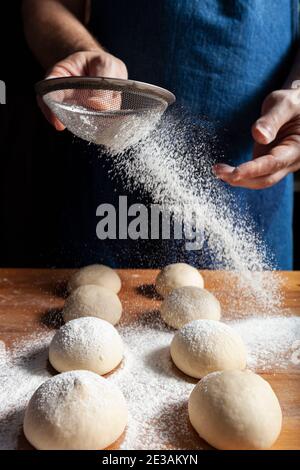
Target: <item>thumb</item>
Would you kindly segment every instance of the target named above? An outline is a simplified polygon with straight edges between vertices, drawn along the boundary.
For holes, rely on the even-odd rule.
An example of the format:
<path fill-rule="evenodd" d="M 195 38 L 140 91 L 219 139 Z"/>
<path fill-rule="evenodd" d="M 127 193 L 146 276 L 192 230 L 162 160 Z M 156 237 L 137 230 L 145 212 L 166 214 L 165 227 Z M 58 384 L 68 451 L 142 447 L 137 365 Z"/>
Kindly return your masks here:
<path fill-rule="evenodd" d="M 252 125 L 252 134 L 255 141 L 260 144 L 267 145 L 274 141 L 281 127 L 287 122 L 294 117 L 295 111 L 293 103 L 286 95 L 287 91 L 272 92 L 266 99 L 262 108 L 262 116 Z"/>
<path fill-rule="evenodd" d="M 65 127 L 46 105 L 43 100 L 40 96 L 37 96 L 37 101 L 38 105 L 46 118 L 50 124 L 52 124 L 55 128 L 55 129 L 59 131 L 64 131 Z"/>
<path fill-rule="evenodd" d="M 88 72 L 90 76 L 99 77 L 105 75 L 104 67 L 102 59 L 100 56 L 95 56 L 89 61 L 88 66 Z"/>

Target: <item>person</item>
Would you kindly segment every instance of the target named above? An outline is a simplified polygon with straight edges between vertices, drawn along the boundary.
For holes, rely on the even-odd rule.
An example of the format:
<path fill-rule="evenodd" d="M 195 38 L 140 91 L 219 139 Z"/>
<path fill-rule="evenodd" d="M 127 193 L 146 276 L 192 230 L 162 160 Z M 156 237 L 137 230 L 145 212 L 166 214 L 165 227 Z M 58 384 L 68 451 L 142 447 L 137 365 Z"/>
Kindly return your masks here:
<path fill-rule="evenodd" d="M 227 184 L 242 212 L 248 210 L 256 228 L 275 260 L 275 267 L 279 269 L 292 269 L 293 172 L 300 168 L 300 92 L 296 82 L 300 77 L 300 57 L 297 53 L 298 31 L 298 0 L 252 0 L 212 0 L 208 2 L 196 0 L 132 0 L 125 2 L 121 0 L 23 0 L 24 31 L 31 50 L 47 72 L 46 77 L 83 76 L 96 76 L 135 79 L 164 87 L 173 92 L 179 101 L 197 115 L 204 115 L 226 127 L 227 144 L 224 159 L 213 167 L 214 174 Z M 75 172 L 82 176 L 81 164 L 90 166 L 84 182 L 77 176 L 73 208 L 73 215 L 65 225 L 71 226 L 67 238 L 69 245 L 73 242 L 70 258 L 77 255 L 83 264 L 97 259 L 115 266 L 151 266 L 179 259 L 172 246 L 164 241 L 156 251 L 149 250 L 148 258 L 133 244 L 116 241 L 102 249 L 95 245 L 95 207 L 101 202 L 111 202 L 122 190 L 120 183 L 112 181 L 108 175 L 107 160 L 101 163 L 88 161 L 82 142 L 76 148 L 86 156 L 79 163 L 74 156 L 70 177 Z M 44 114 L 57 130 L 64 130 L 63 124 L 40 102 Z M 194 264 L 210 267 L 208 262 L 194 254 Z M 178 257 L 183 260 L 190 255 L 182 252 Z M 82 232 L 75 235 L 76 224 Z"/>

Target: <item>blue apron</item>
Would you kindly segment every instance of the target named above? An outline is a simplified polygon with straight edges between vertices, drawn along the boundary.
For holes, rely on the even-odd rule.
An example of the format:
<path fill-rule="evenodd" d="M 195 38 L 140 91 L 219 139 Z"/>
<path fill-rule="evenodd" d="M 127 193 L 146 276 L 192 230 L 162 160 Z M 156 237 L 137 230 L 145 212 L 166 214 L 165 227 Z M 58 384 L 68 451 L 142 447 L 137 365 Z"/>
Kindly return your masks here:
<path fill-rule="evenodd" d="M 251 159 L 252 143 L 250 131 L 251 125 L 259 115 L 263 99 L 273 90 L 281 87 L 291 67 L 297 35 L 297 0 L 127 0 L 94 0 L 92 3 L 90 29 L 106 49 L 126 63 L 130 78 L 160 85 L 174 92 L 178 101 L 196 115 L 204 115 L 227 130 L 224 137 L 225 161 L 235 164 Z M 242 212 L 247 211 L 265 242 L 269 251 L 274 254 L 276 269 L 292 269 L 292 205 L 293 179 L 291 174 L 273 187 L 257 191 L 238 188 L 230 188 Z M 79 263 L 98 260 L 117 266 L 157 266 L 180 259 L 189 261 L 198 266 L 212 268 L 210 258 L 199 252 L 187 252 L 182 245 L 175 248 L 173 242 L 159 241 L 151 249 L 151 243 L 97 241 L 87 234 L 96 226 L 94 211 L 89 220 L 89 230 L 84 234 L 89 255 L 82 259 L 77 259 Z M 93 191 L 92 200 L 84 202 L 94 209 L 102 202 L 117 204 L 117 194 L 127 194 L 120 182 L 111 180 L 107 174 L 111 163 L 105 157 L 102 162 L 90 163 L 89 187 L 87 192 Z M 139 194 L 140 200 L 144 202 L 145 196 Z M 132 195 L 134 203 L 138 195 Z"/>

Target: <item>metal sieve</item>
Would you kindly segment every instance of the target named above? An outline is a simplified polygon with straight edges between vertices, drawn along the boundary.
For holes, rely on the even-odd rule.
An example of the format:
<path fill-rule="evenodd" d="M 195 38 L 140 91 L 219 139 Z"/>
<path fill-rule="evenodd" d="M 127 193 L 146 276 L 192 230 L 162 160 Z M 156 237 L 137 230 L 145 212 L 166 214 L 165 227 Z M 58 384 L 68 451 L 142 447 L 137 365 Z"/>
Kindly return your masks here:
<path fill-rule="evenodd" d="M 175 96 L 169 91 L 157 86 L 136 81 L 99 77 L 95 78 L 89 77 L 64 77 L 44 80 L 36 84 L 36 91 L 45 103 L 64 125 L 75 135 L 87 141 L 106 146 L 116 153 L 123 151 L 127 148 L 136 144 L 154 128 L 169 105 L 175 101 Z"/>

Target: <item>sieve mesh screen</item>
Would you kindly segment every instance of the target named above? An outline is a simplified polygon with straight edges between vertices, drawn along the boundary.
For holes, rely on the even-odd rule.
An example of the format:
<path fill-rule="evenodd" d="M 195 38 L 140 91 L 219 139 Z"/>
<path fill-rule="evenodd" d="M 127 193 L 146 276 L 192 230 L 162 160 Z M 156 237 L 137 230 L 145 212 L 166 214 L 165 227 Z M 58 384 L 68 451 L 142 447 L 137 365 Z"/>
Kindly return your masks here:
<path fill-rule="evenodd" d="M 174 95 L 165 89 L 153 85 L 127 80 L 103 78 L 77 77 L 62 78 L 45 80 L 36 85 L 37 92 L 43 99 L 46 104 L 59 119 L 74 135 L 99 145 L 104 145 L 118 153 L 135 144 L 151 131 L 160 119 L 167 107 L 175 101 Z"/>

